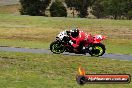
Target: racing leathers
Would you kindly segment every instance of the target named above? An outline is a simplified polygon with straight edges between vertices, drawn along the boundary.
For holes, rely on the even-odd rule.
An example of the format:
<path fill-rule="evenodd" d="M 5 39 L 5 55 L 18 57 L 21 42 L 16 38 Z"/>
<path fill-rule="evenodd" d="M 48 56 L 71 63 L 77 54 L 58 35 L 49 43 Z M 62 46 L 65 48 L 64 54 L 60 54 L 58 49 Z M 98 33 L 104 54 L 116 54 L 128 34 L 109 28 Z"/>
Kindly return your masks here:
<path fill-rule="evenodd" d="M 86 47 L 87 46 L 91 43 L 93 42 L 93 38 L 91 34 L 88 34 L 82 31 L 79 31 L 79 35 L 75 38 L 74 38 L 71 36 L 70 35 L 71 41 L 68 42 L 73 46 L 73 48 L 78 50 L 79 51 Z"/>

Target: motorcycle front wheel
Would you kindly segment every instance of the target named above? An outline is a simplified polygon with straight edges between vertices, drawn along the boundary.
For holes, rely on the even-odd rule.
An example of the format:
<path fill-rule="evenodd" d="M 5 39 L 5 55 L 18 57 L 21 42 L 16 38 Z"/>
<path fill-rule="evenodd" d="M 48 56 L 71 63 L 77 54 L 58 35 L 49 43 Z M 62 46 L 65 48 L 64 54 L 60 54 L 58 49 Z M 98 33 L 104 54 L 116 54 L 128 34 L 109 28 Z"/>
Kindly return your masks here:
<path fill-rule="evenodd" d="M 104 47 L 106 46 L 101 43 L 96 43 L 98 44 L 93 44 L 92 46 L 92 50 L 88 53 L 92 56 L 98 57 L 101 56 L 105 53 L 106 48 Z"/>
<path fill-rule="evenodd" d="M 53 52 L 55 54 L 60 54 L 64 52 L 65 50 L 65 46 L 60 43 L 61 42 L 55 41 L 50 44 L 50 48 L 51 52 Z"/>

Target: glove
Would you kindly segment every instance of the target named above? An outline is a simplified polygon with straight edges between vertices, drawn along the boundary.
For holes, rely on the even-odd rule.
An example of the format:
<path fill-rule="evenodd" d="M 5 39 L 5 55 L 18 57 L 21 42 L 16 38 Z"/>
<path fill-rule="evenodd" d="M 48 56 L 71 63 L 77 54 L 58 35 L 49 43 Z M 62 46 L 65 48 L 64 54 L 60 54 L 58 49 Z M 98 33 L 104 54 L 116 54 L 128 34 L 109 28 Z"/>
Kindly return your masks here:
<path fill-rule="evenodd" d="M 69 42 L 72 46 L 73 43 L 71 39 Z"/>
<path fill-rule="evenodd" d="M 70 36 L 70 31 L 66 31 L 67 35 Z"/>

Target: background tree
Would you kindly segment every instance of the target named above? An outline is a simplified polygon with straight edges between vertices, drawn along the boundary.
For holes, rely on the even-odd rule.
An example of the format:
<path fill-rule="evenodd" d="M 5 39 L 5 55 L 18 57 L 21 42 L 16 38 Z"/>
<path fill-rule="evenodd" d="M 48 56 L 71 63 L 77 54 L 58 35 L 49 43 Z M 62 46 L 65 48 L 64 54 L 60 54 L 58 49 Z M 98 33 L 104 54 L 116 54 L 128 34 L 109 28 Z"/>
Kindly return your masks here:
<path fill-rule="evenodd" d="M 128 9 L 128 8 L 127 4 L 128 6 L 127 0 L 104 0 L 103 3 L 103 5 L 105 9 L 105 14 L 108 16 L 113 16 L 114 19 L 120 19 L 123 15 L 124 17 Z"/>
<path fill-rule="evenodd" d="M 50 8 L 50 13 L 52 17 L 67 17 L 67 10 L 65 6 L 64 6 L 62 2 L 58 1 L 54 1 L 56 2 L 53 2 Z"/>
<path fill-rule="evenodd" d="M 75 0 L 65 0 L 65 2 L 68 8 L 70 8 L 71 11 L 72 9 L 72 14 L 74 18 L 75 15 L 75 7 L 76 3 Z"/>
<path fill-rule="evenodd" d="M 132 18 L 132 10 L 130 10 L 129 12 L 128 10 L 127 17 L 130 21 Z"/>
<path fill-rule="evenodd" d="M 100 18 L 104 17 L 105 16 L 104 12 L 104 8 L 102 0 L 97 0 L 93 3 L 92 8 L 92 9 L 91 13 L 99 19 Z"/>
<path fill-rule="evenodd" d="M 126 15 L 129 20 L 132 19 L 132 0 L 127 0 L 127 5 L 128 3 L 127 7 L 128 5 L 128 11 L 127 9 Z"/>
<path fill-rule="evenodd" d="M 45 15 L 45 11 L 47 7 L 51 1 L 52 0 L 20 0 L 21 6 L 20 12 L 22 15 L 26 15 L 39 16 Z"/>
<path fill-rule="evenodd" d="M 103 16 L 110 17 L 111 16 L 115 19 L 121 19 L 123 17 L 127 17 L 128 15 L 128 11 L 130 15 L 130 13 L 129 8 L 131 11 L 131 7 L 132 5 L 130 5 L 130 3 L 132 0 L 96 0 L 94 4 L 92 5 L 93 11 L 92 10 L 93 15 L 94 15 L 98 18 L 102 17 L 100 16 L 105 17 Z"/>
<path fill-rule="evenodd" d="M 79 13 L 78 16 L 83 18 L 84 16 L 85 18 L 88 14 L 88 7 L 92 5 L 95 0 L 65 0 L 65 2 L 69 8 L 73 8 Z"/>

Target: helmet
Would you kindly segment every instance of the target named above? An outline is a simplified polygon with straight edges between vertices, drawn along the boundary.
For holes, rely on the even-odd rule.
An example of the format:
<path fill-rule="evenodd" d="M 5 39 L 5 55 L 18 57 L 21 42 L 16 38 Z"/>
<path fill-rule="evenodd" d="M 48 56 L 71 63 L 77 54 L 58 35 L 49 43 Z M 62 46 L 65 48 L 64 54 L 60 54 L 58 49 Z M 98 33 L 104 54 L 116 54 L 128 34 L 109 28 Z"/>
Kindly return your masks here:
<path fill-rule="evenodd" d="M 77 28 L 75 29 L 70 30 L 71 34 L 72 37 L 75 38 L 79 35 L 79 29 Z"/>

